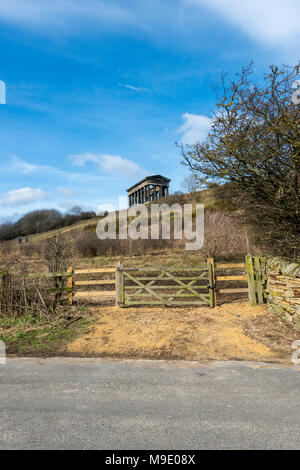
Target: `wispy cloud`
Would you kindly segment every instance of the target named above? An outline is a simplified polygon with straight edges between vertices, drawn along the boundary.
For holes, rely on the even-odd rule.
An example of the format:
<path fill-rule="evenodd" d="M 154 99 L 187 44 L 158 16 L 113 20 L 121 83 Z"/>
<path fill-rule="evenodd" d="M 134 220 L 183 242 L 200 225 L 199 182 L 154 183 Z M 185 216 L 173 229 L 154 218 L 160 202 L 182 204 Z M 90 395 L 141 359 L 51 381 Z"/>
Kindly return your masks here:
<path fill-rule="evenodd" d="M 64 198 L 68 198 L 77 193 L 78 192 L 71 188 L 58 187 L 60 188 L 57 188 L 57 192 L 60 196 Z"/>
<path fill-rule="evenodd" d="M 299 27 L 300 5 L 299 0 L 166 0 L 154 0 L 150 2 L 115 0 L 52 0 L 48 2 L 41 0 L 0 0 L 0 21 L 22 27 L 30 28 L 47 35 L 61 34 L 74 35 L 101 27 L 103 31 L 121 29 L 142 32 L 159 39 L 164 35 L 176 34 L 177 38 L 188 33 L 197 35 L 200 28 L 206 28 L 206 14 L 211 10 L 226 21 L 243 31 L 255 41 L 280 49 L 295 49 L 299 40 Z M 138 91 L 139 87 L 124 84 L 125 87 Z"/>
<path fill-rule="evenodd" d="M 16 156 L 12 156 L 7 165 L 8 170 L 23 174 L 42 173 L 58 175 L 65 175 L 65 172 L 52 167 L 48 165 L 43 165 L 31 163 L 25 161 L 21 159 Z"/>
<path fill-rule="evenodd" d="M 128 84 L 124 84 L 121 83 L 117 84 L 121 87 L 122 87 L 135 91 L 147 91 L 147 89 L 142 87 L 136 87 Z"/>
<path fill-rule="evenodd" d="M 278 46 L 278 47 L 295 46 L 300 36 L 299 20 L 300 14 L 300 0 L 227 0 L 184 0 L 186 4 L 210 8 L 229 22 L 234 24 L 253 39 L 260 42 Z"/>
<path fill-rule="evenodd" d="M 200 141 L 204 139 L 207 135 L 211 127 L 212 121 L 209 117 L 195 114 L 185 113 L 182 117 L 185 121 L 183 125 L 178 129 L 178 133 L 180 133 L 181 137 L 180 141 L 185 144 L 192 144 Z"/>
<path fill-rule="evenodd" d="M 3 201 L 3 206 L 20 206 L 43 200 L 47 198 L 47 194 L 43 190 L 39 188 L 34 189 L 29 187 L 24 187 L 26 188 L 15 189 L 8 191 L 5 195 Z"/>
<path fill-rule="evenodd" d="M 130 23 L 133 19 L 131 10 L 122 6 L 121 2 L 112 1 L 108 2 L 101 0 L 66 0 L 51 0 L 51 2 L 46 2 L 43 0 L 13 0 L 0 0 L 0 18 L 5 21 L 35 27 L 41 28 L 46 24 L 52 24 L 56 27 L 63 28 L 70 26 L 71 21 L 76 25 L 76 20 L 84 23 L 85 20 L 101 22 Z"/>
<path fill-rule="evenodd" d="M 64 181 L 68 180 L 72 183 L 86 183 L 98 181 L 104 178 L 106 178 L 99 173 L 92 172 L 90 173 L 76 172 L 69 170 L 61 170 L 48 165 L 43 165 L 27 162 L 13 155 L 6 165 L 3 165 L 2 170 L 11 173 L 29 175 L 38 175 L 42 176 L 46 178 L 53 177 L 57 180 L 59 179 Z M 79 164 L 78 164 L 75 166 L 84 166 Z"/>
<path fill-rule="evenodd" d="M 105 154 L 104 155 L 100 154 L 85 153 L 85 154 L 70 155 L 68 158 L 72 161 L 72 164 L 79 167 L 83 167 L 87 163 L 91 163 L 96 164 L 101 171 L 108 174 L 115 176 L 129 178 L 137 178 L 142 177 L 146 175 L 147 171 L 142 168 L 134 162 L 126 158 L 123 158 L 120 156 Z"/>

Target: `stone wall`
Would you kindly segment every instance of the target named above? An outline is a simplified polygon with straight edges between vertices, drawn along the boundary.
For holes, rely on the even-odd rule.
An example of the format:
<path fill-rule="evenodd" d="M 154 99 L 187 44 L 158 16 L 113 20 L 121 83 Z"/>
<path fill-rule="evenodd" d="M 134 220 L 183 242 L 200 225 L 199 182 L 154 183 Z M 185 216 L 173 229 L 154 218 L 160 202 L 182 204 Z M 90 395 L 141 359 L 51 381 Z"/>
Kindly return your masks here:
<path fill-rule="evenodd" d="M 267 261 L 267 284 L 268 302 L 271 309 L 275 312 L 283 315 L 290 321 L 292 321 L 300 330 L 300 263 L 289 263 L 278 258 L 274 258 Z"/>

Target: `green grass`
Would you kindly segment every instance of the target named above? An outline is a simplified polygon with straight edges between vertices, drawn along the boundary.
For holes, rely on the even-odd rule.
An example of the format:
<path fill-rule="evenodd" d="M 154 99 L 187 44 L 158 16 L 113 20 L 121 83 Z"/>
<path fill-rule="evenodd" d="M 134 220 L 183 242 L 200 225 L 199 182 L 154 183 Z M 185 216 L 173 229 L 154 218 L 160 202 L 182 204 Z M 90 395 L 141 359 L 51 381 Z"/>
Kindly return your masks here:
<path fill-rule="evenodd" d="M 64 346 L 71 341 L 85 332 L 94 319 L 93 315 L 83 309 L 76 309 L 76 316 L 67 316 L 63 318 L 51 320 L 30 315 L 24 315 L 15 319 L 8 317 L 4 317 L 0 318 L 0 340 L 4 341 L 6 345 L 6 350 L 8 354 L 46 356 L 58 355 L 63 354 Z"/>

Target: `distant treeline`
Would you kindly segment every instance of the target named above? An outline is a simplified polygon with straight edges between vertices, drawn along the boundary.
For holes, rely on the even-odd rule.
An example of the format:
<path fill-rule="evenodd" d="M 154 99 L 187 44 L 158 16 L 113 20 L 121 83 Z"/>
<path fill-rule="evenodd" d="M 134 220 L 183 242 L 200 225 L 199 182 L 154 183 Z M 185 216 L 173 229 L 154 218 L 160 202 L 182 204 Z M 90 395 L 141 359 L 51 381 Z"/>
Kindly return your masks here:
<path fill-rule="evenodd" d="M 25 215 L 16 222 L 14 223 L 5 223 L 0 226 L 0 241 L 10 240 L 15 238 L 34 234 L 44 232 L 55 229 L 70 226 L 75 223 L 84 220 L 96 217 L 96 213 L 93 211 L 84 211 L 79 207 L 73 207 L 71 210 L 64 214 L 55 209 L 50 209 L 38 210 L 30 212 Z"/>

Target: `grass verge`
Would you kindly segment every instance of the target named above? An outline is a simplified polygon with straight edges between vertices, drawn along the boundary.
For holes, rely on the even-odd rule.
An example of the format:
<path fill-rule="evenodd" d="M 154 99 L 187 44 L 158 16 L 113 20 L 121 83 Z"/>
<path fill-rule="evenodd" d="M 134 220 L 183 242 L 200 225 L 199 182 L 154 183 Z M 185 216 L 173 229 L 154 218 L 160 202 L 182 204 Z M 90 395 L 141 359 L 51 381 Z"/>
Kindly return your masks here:
<path fill-rule="evenodd" d="M 4 317 L 0 318 L 0 340 L 4 341 L 6 348 L 6 352 L 9 354 L 37 356 L 47 356 L 60 355 L 62 351 L 68 343 L 85 334 L 89 327 L 93 321 L 94 316 L 83 307 L 70 310 L 67 316 L 63 316 L 58 318 L 42 318 L 32 315 L 24 315 L 18 318 Z"/>

